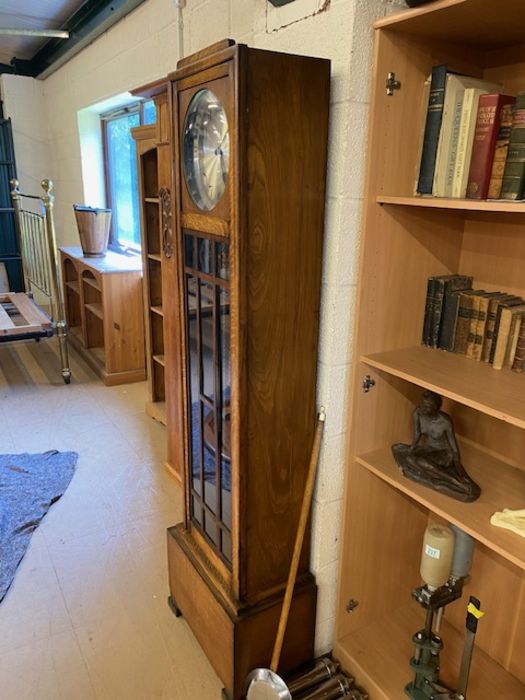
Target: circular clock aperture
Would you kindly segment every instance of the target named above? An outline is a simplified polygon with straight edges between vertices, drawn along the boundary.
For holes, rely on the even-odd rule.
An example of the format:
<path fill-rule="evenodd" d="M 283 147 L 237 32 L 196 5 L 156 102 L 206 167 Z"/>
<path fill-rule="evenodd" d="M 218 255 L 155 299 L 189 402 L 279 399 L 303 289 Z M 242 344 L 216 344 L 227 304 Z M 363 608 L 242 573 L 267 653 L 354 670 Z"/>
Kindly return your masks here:
<path fill-rule="evenodd" d="M 219 98 L 210 89 L 202 89 L 195 94 L 189 105 L 185 119 L 183 134 L 183 170 L 188 190 L 193 201 L 199 209 L 207 211 L 213 209 L 224 193 L 228 177 L 230 161 L 230 142 L 227 116 Z"/>

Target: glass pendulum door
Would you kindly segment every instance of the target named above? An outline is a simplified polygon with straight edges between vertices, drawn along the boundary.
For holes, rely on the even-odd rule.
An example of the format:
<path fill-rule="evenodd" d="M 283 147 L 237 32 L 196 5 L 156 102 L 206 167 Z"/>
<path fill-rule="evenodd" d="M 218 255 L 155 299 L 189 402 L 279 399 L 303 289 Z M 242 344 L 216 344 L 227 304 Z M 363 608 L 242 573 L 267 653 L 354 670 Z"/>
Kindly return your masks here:
<path fill-rule="evenodd" d="M 227 563 L 231 565 L 231 466 L 230 439 L 230 386 L 231 382 L 230 339 L 229 243 L 192 232 L 184 231 L 184 292 L 185 300 L 188 406 L 189 462 L 190 515 L 192 522 L 204 535 L 215 551 Z"/>

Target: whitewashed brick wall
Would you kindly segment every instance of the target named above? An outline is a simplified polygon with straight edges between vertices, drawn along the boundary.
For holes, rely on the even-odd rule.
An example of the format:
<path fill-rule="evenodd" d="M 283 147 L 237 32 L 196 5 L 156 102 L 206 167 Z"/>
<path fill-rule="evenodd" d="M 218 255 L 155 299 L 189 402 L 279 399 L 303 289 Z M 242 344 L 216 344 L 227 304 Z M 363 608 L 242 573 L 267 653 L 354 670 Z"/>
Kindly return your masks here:
<path fill-rule="evenodd" d="M 284 8 L 276 9 L 264 0 L 187 0 L 183 13 L 182 50 L 185 56 L 227 36 L 259 48 L 326 57 L 332 60 L 331 108 L 318 393 L 318 401 L 327 407 L 327 420 L 313 513 L 312 565 L 319 587 L 316 646 L 318 653 L 331 647 L 335 617 L 346 428 L 347 381 L 350 370 L 364 169 L 364 157 L 371 73 L 372 20 L 405 5 L 401 0 L 297 0 Z M 162 76 L 174 68 L 179 54 L 177 13 L 172 0 L 148 0 L 144 4 L 42 83 L 8 76 L 2 79 L 7 111 L 15 117 L 15 139 L 20 170 L 39 179 L 43 173 L 52 176 L 56 184 L 59 237 L 64 244 L 77 242 L 71 204 L 83 198 L 82 174 L 77 121 L 78 110 Z M 49 149 L 48 163 L 33 157 L 32 149 L 23 145 L 25 138 L 41 140 L 41 153 Z M 32 106 L 45 104 L 45 116 Z"/>

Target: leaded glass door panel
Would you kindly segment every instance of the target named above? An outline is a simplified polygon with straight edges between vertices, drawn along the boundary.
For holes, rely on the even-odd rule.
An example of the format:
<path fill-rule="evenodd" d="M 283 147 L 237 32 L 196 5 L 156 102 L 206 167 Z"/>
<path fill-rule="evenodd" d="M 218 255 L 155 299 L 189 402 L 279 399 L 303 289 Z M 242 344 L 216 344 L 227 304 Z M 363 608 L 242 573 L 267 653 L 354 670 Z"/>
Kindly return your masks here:
<path fill-rule="evenodd" d="M 200 530 L 214 551 L 231 567 L 231 537 L 232 517 L 230 429 L 231 369 L 230 336 L 230 281 L 229 243 L 200 233 L 183 231 L 184 266 L 184 287 L 186 330 L 188 404 L 189 466 L 190 476 L 188 483 L 191 522 Z"/>

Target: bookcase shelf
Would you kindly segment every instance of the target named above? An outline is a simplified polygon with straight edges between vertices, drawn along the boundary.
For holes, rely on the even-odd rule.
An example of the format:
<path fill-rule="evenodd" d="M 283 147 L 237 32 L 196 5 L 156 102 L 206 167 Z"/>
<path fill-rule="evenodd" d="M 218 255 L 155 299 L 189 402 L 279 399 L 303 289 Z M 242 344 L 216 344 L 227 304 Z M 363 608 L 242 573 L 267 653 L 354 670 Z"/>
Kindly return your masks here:
<path fill-rule="evenodd" d="M 159 305 L 155 306 L 152 306 L 150 307 L 151 311 L 152 312 L 160 316 L 163 316 L 163 307 Z"/>
<path fill-rule="evenodd" d="M 433 275 L 472 275 L 475 288 L 525 296 L 525 201 L 482 201 L 413 196 L 420 159 L 419 140 L 429 101 L 423 98 L 425 81 L 435 65 L 446 64 L 447 70 L 503 85 L 503 94 L 514 95 L 525 89 L 525 5 L 508 0 L 440 0 L 384 18 L 375 24 L 376 42 L 355 329 L 348 418 L 345 486 L 334 656 L 368 690 L 371 700 L 402 700 L 406 683 L 413 679 L 409 661 L 413 653 L 412 635 L 423 626 L 424 612 L 411 599 L 411 591 L 422 583 L 419 570 L 423 533 L 430 522 L 455 523 L 476 540 L 472 573 L 461 599 L 447 607 L 441 679 L 457 688 L 468 594 L 478 597 L 486 614 L 478 629 L 468 696 L 474 700 L 517 700 L 525 696 L 525 540 L 514 533 L 489 525 L 492 514 L 505 508 L 516 509 L 525 507 L 525 376 L 507 369 L 495 370 L 491 365 L 453 353 L 421 346 L 427 279 Z M 463 503 L 403 477 L 392 455 L 391 444 L 411 442 L 414 410 L 426 388 L 444 396 L 443 410 L 452 417 L 466 471 L 481 485 L 481 497 L 473 503 Z M 391 96 L 386 95 L 385 78 L 392 71 L 402 86 Z M 362 387 L 367 374 L 376 382 L 366 393 Z M 347 605 L 352 598 L 360 604 L 349 615 Z"/>
<path fill-rule="evenodd" d="M 504 508 L 518 509 L 523 507 L 523 496 L 525 492 L 525 473 L 469 445 L 461 445 L 462 460 L 472 478 L 481 486 L 482 494 L 479 500 L 467 505 L 409 480 L 402 476 L 389 448 L 381 449 L 357 457 L 356 461 L 394 488 L 410 497 L 444 519 L 457 525 L 476 539 L 521 569 L 525 569 L 525 540 L 514 533 L 491 525 L 489 521 L 494 512 L 500 511 Z"/>
<path fill-rule="evenodd" d="M 414 632 L 424 626 L 424 615 L 415 602 L 385 614 L 382 618 L 349 635 L 337 643 L 334 652 L 343 665 L 353 669 L 374 700 L 407 700 L 403 688 L 412 678 L 407 662 L 413 652 L 411 637 Z M 472 660 L 471 680 L 468 697 L 474 700 L 521 700 L 525 687 L 508 673 L 488 655 L 477 649 Z M 463 637 L 446 620 L 442 631 L 445 647 L 441 677 L 453 687 L 459 671 L 459 664 L 452 665 L 450 659 L 461 659 Z"/>
<path fill-rule="evenodd" d="M 512 47 L 523 43 L 522 16 L 520 5 L 516 0 L 475 0 L 476 10 L 472 12 L 473 0 L 443 0 L 421 7 L 405 12 L 404 16 L 392 15 L 375 23 L 376 28 L 413 35 L 426 40 L 458 44 L 465 49 L 473 49 L 483 51 L 493 51 L 507 47 Z"/>
<path fill-rule="evenodd" d="M 86 303 L 85 308 L 100 319 L 102 320 L 103 316 L 102 303 Z"/>
<path fill-rule="evenodd" d="M 96 290 L 100 292 L 101 290 L 99 283 L 94 279 L 87 277 L 83 277 L 83 282 L 91 287 Z"/>
<path fill-rule="evenodd" d="M 76 293 L 79 294 L 79 282 L 77 281 L 66 281 L 65 283 L 66 287 L 67 287 L 72 290 Z"/>
<path fill-rule="evenodd" d="M 384 205 L 389 205 L 415 207 L 421 207 L 435 209 L 445 209 L 469 212 L 497 212 L 502 213 L 525 214 L 525 201 L 520 201 L 514 202 L 502 200 L 476 200 L 443 198 L 424 196 L 405 197 L 380 195 L 376 199 L 377 203 Z"/>
<path fill-rule="evenodd" d="M 165 365 L 165 358 L 163 354 L 158 354 L 160 355 L 153 355 L 153 357 L 154 361 L 161 365 L 163 368 Z"/>
<path fill-rule="evenodd" d="M 361 360 L 364 364 L 436 392 L 455 401 L 518 427 L 525 428 L 525 377 L 509 370 L 495 370 L 487 363 L 475 361 L 462 356 L 421 346 L 361 356 Z"/>

